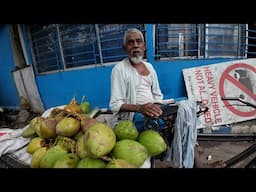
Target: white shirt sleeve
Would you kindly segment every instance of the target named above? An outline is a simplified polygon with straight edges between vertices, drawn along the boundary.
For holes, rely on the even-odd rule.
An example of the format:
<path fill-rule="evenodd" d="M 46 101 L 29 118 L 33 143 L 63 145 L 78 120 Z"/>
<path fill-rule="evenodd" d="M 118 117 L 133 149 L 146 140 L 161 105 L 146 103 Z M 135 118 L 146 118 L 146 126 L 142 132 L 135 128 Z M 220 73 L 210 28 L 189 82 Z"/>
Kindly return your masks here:
<path fill-rule="evenodd" d="M 125 93 L 125 88 L 126 88 L 122 74 L 119 68 L 113 68 L 111 75 L 111 92 L 110 107 L 113 112 L 117 112 L 120 110 L 121 106 L 125 101 L 125 97 L 124 99 Z"/>

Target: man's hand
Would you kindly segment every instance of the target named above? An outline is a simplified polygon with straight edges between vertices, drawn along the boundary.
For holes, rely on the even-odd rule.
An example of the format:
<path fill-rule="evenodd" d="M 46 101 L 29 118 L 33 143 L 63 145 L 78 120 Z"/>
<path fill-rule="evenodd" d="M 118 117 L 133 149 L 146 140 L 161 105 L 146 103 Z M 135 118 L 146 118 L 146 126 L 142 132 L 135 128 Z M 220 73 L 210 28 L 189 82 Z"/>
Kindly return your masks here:
<path fill-rule="evenodd" d="M 160 105 L 151 103 L 147 103 L 143 105 L 139 105 L 139 112 L 145 115 L 152 117 L 157 118 L 161 115 L 162 115 L 163 111 L 161 110 Z"/>

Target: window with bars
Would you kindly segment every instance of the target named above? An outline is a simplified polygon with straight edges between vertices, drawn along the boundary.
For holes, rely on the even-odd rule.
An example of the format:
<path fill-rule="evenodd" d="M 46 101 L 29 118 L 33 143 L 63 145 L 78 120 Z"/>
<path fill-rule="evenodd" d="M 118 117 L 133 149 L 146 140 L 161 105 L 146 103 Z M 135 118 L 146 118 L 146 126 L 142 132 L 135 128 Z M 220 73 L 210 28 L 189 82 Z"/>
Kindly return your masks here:
<path fill-rule="evenodd" d="M 118 61 L 124 58 L 127 54 L 124 52 L 123 47 L 123 40 L 124 32 L 129 28 L 137 28 L 143 32 L 145 32 L 144 25 L 138 24 L 100 24 L 98 25 L 99 31 L 99 33 L 102 57 L 103 59 L 103 63 Z"/>
<path fill-rule="evenodd" d="M 57 30 L 55 25 L 51 24 L 52 25 L 36 25 L 30 26 L 31 35 L 33 52 L 33 60 L 35 64 L 36 62 L 36 66 L 35 68 L 37 73 L 48 71 L 58 70 L 63 69 L 63 63 L 61 59 L 61 55 L 60 48 L 58 42 L 58 37 Z"/>
<path fill-rule="evenodd" d="M 203 44 L 204 48 L 204 55 L 206 58 L 211 57 L 230 57 L 241 58 L 245 56 L 244 54 L 244 50 L 245 40 L 246 38 L 244 33 L 242 32 L 245 32 L 245 25 L 231 24 L 208 24 L 204 26 L 205 28 L 205 43 Z"/>
<path fill-rule="evenodd" d="M 145 34 L 145 24 L 51 24 L 49 25 L 28 25 L 32 50 L 33 61 L 33 65 L 37 74 L 73 69 L 79 67 L 89 67 L 97 65 L 101 65 L 118 61 L 124 58 L 126 54 L 123 49 L 123 36 L 125 31 L 129 28 L 138 28 Z M 247 58 L 256 56 L 256 29 L 255 24 L 247 25 L 249 24 L 154 24 L 152 41 L 154 39 L 153 48 L 154 52 L 145 54 L 145 55 L 153 55 L 156 61 L 162 60 L 185 59 L 232 58 Z"/>
<path fill-rule="evenodd" d="M 66 68 L 78 67 L 93 64 L 99 62 L 99 52 L 97 48 L 97 42 L 95 30 L 94 25 L 88 25 L 83 24 L 79 25 L 75 25 L 61 24 L 63 25 L 58 25 L 59 37 L 59 41 L 61 46 L 60 50 L 63 56 L 64 61 L 63 62 L 63 66 Z"/>
<path fill-rule="evenodd" d="M 143 24 L 52 24 L 50 25 L 33 25 L 29 26 L 30 37 L 33 53 L 33 61 L 37 74 L 53 71 L 64 70 L 78 67 L 89 66 L 95 66 L 96 64 L 100 64 L 118 61 L 124 58 L 126 54 L 123 49 L 123 36 L 125 31 L 129 28 L 139 28 L 144 34 L 145 30 Z"/>
<path fill-rule="evenodd" d="M 155 56 L 157 59 L 172 58 L 182 57 L 187 56 L 194 57 L 192 56 L 197 56 L 198 41 L 197 26 L 192 24 L 157 24 L 156 27 L 156 32 L 155 34 L 156 38 Z"/>
<path fill-rule="evenodd" d="M 255 40 L 254 43 L 251 41 L 256 39 L 256 35 L 255 30 L 248 30 L 248 25 L 244 24 L 156 24 L 155 27 L 155 59 L 158 60 L 184 59 L 187 58 L 191 59 L 204 58 L 246 58 L 248 53 L 248 47 L 255 47 Z M 250 52 L 250 56 L 255 55 L 255 51 Z M 251 48 L 251 50 L 255 50 L 255 48 Z M 250 34 L 247 33 L 250 31 Z"/>

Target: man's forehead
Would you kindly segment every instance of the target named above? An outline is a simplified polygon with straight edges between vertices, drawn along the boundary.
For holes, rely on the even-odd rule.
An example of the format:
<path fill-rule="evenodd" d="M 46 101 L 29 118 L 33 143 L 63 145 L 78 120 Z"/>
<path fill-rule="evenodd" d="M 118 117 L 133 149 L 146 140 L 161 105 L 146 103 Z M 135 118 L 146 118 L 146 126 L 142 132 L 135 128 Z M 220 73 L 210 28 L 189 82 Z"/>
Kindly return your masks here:
<path fill-rule="evenodd" d="M 132 39 L 139 39 L 137 38 L 141 39 L 141 38 L 140 34 L 139 34 L 135 32 L 132 32 L 128 34 L 127 38 Z"/>

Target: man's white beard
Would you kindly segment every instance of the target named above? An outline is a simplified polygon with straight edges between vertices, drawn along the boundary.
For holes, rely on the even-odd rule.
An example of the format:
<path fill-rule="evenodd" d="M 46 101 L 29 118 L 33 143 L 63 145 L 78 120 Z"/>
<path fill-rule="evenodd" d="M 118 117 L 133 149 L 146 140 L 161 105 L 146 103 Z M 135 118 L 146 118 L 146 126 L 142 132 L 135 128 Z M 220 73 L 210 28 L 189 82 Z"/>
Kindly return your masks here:
<path fill-rule="evenodd" d="M 140 56 L 136 57 L 130 57 L 130 59 L 133 64 L 137 64 L 142 62 L 143 60 L 143 56 Z"/>

